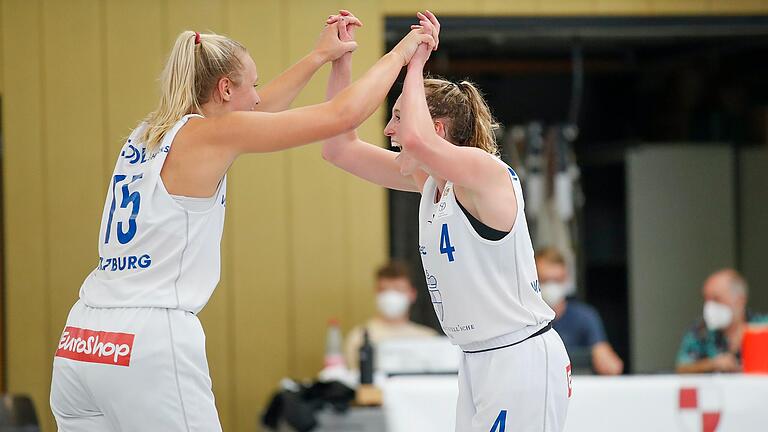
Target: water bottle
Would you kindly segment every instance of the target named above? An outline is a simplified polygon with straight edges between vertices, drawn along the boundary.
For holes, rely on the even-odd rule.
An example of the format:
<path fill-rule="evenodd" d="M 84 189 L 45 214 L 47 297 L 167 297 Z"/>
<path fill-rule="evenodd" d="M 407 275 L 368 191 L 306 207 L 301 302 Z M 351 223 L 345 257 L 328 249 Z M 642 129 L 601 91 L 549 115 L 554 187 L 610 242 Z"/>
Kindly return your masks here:
<path fill-rule="evenodd" d="M 338 321 L 334 317 L 328 321 L 328 327 L 326 341 L 326 347 L 324 363 L 324 368 L 331 368 L 340 366 L 344 367 L 344 358 L 342 352 L 342 336 Z"/>

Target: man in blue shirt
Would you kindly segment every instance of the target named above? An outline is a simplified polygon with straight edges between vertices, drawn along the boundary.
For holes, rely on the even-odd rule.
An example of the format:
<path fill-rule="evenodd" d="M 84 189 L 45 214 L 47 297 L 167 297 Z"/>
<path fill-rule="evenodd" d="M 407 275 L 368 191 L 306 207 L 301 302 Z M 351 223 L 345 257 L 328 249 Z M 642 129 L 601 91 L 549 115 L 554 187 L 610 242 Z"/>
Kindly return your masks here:
<path fill-rule="evenodd" d="M 703 315 L 683 336 L 677 358 L 677 373 L 737 372 L 741 370 L 740 352 L 742 336 L 748 324 L 768 324 L 768 316 L 749 313 L 746 309 L 748 289 L 746 281 L 739 273 L 732 269 L 725 269 L 716 272 L 708 277 L 702 289 L 704 300 Z"/>
<path fill-rule="evenodd" d="M 569 353 L 575 353 L 579 351 L 587 351 L 590 355 L 592 368 L 595 373 L 603 375 L 614 375 L 621 374 L 623 370 L 623 362 L 608 342 L 605 333 L 602 322 L 596 310 L 592 307 L 579 301 L 566 299 L 568 275 L 566 263 L 561 253 L 553 248 L 546 248 L 536 253 L 535 258 L 542 296 L 557 315 L 552 326 L 560 335 Z"/>

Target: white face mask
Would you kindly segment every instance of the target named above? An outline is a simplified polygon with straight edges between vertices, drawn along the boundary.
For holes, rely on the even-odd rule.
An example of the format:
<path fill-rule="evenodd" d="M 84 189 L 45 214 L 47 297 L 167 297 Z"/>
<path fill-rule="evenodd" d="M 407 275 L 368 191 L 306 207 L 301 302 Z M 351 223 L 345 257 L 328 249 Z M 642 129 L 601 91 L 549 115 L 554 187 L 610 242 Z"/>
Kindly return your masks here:
<path fill-rule="evenodd" d="M 377 295 L 377 306 L 380 313 L 385 317 L 389 319 L 397 319 L 402 317 L 407 314 L 410 303 L 409 297 L 404 293 L 390 289 L 382 292 Z"/>
<path fill-rule="evenodd" d="M 733 319 L 733 313 L 730 307 L 726 305 L 713 301 L 706 301 L 703 308 L 703 317 L 706 325 L 709 330 L 720 330 L 729 326 Z"/>
<path fill-rule="evenodd" d="M 561 283 L 553 282 L 546 282 L 541 285 L 541 294 L 544 301 L 551 307 L 553 307 L 559 303 L 565 298 L 566 294 L 566 289 L 565 284 Z"/>

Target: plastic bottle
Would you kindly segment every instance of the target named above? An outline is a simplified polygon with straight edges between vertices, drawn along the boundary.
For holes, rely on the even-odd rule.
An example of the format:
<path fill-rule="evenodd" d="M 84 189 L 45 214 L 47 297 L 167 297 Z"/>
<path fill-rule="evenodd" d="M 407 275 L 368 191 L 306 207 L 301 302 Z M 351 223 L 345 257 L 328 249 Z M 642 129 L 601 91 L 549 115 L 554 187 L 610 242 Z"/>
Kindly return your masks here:
<path fill-rule="evenodd" d="M 328 327 L 326 341 L 326 347 L 324 363 L 324 368 L 331 368 L 340 366 L 344 367 L 344 358 L 342 352 L 342 336 L 338 321 L 334 317 L 328 321 Z"/>

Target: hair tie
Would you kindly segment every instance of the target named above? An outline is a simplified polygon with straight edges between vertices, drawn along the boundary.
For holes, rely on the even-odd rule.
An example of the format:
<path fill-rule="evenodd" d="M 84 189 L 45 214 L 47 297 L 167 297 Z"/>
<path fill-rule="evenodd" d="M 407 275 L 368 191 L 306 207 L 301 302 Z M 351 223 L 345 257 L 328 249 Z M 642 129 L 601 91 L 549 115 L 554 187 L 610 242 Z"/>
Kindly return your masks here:
<path fill-rule="evenodd" d="M 200 38 L 200 34 L 197 32 L 195 32 L 195 42 L 194 40 L 195 45 L 201 44 L 200 43 L 201 39 Z"/>

